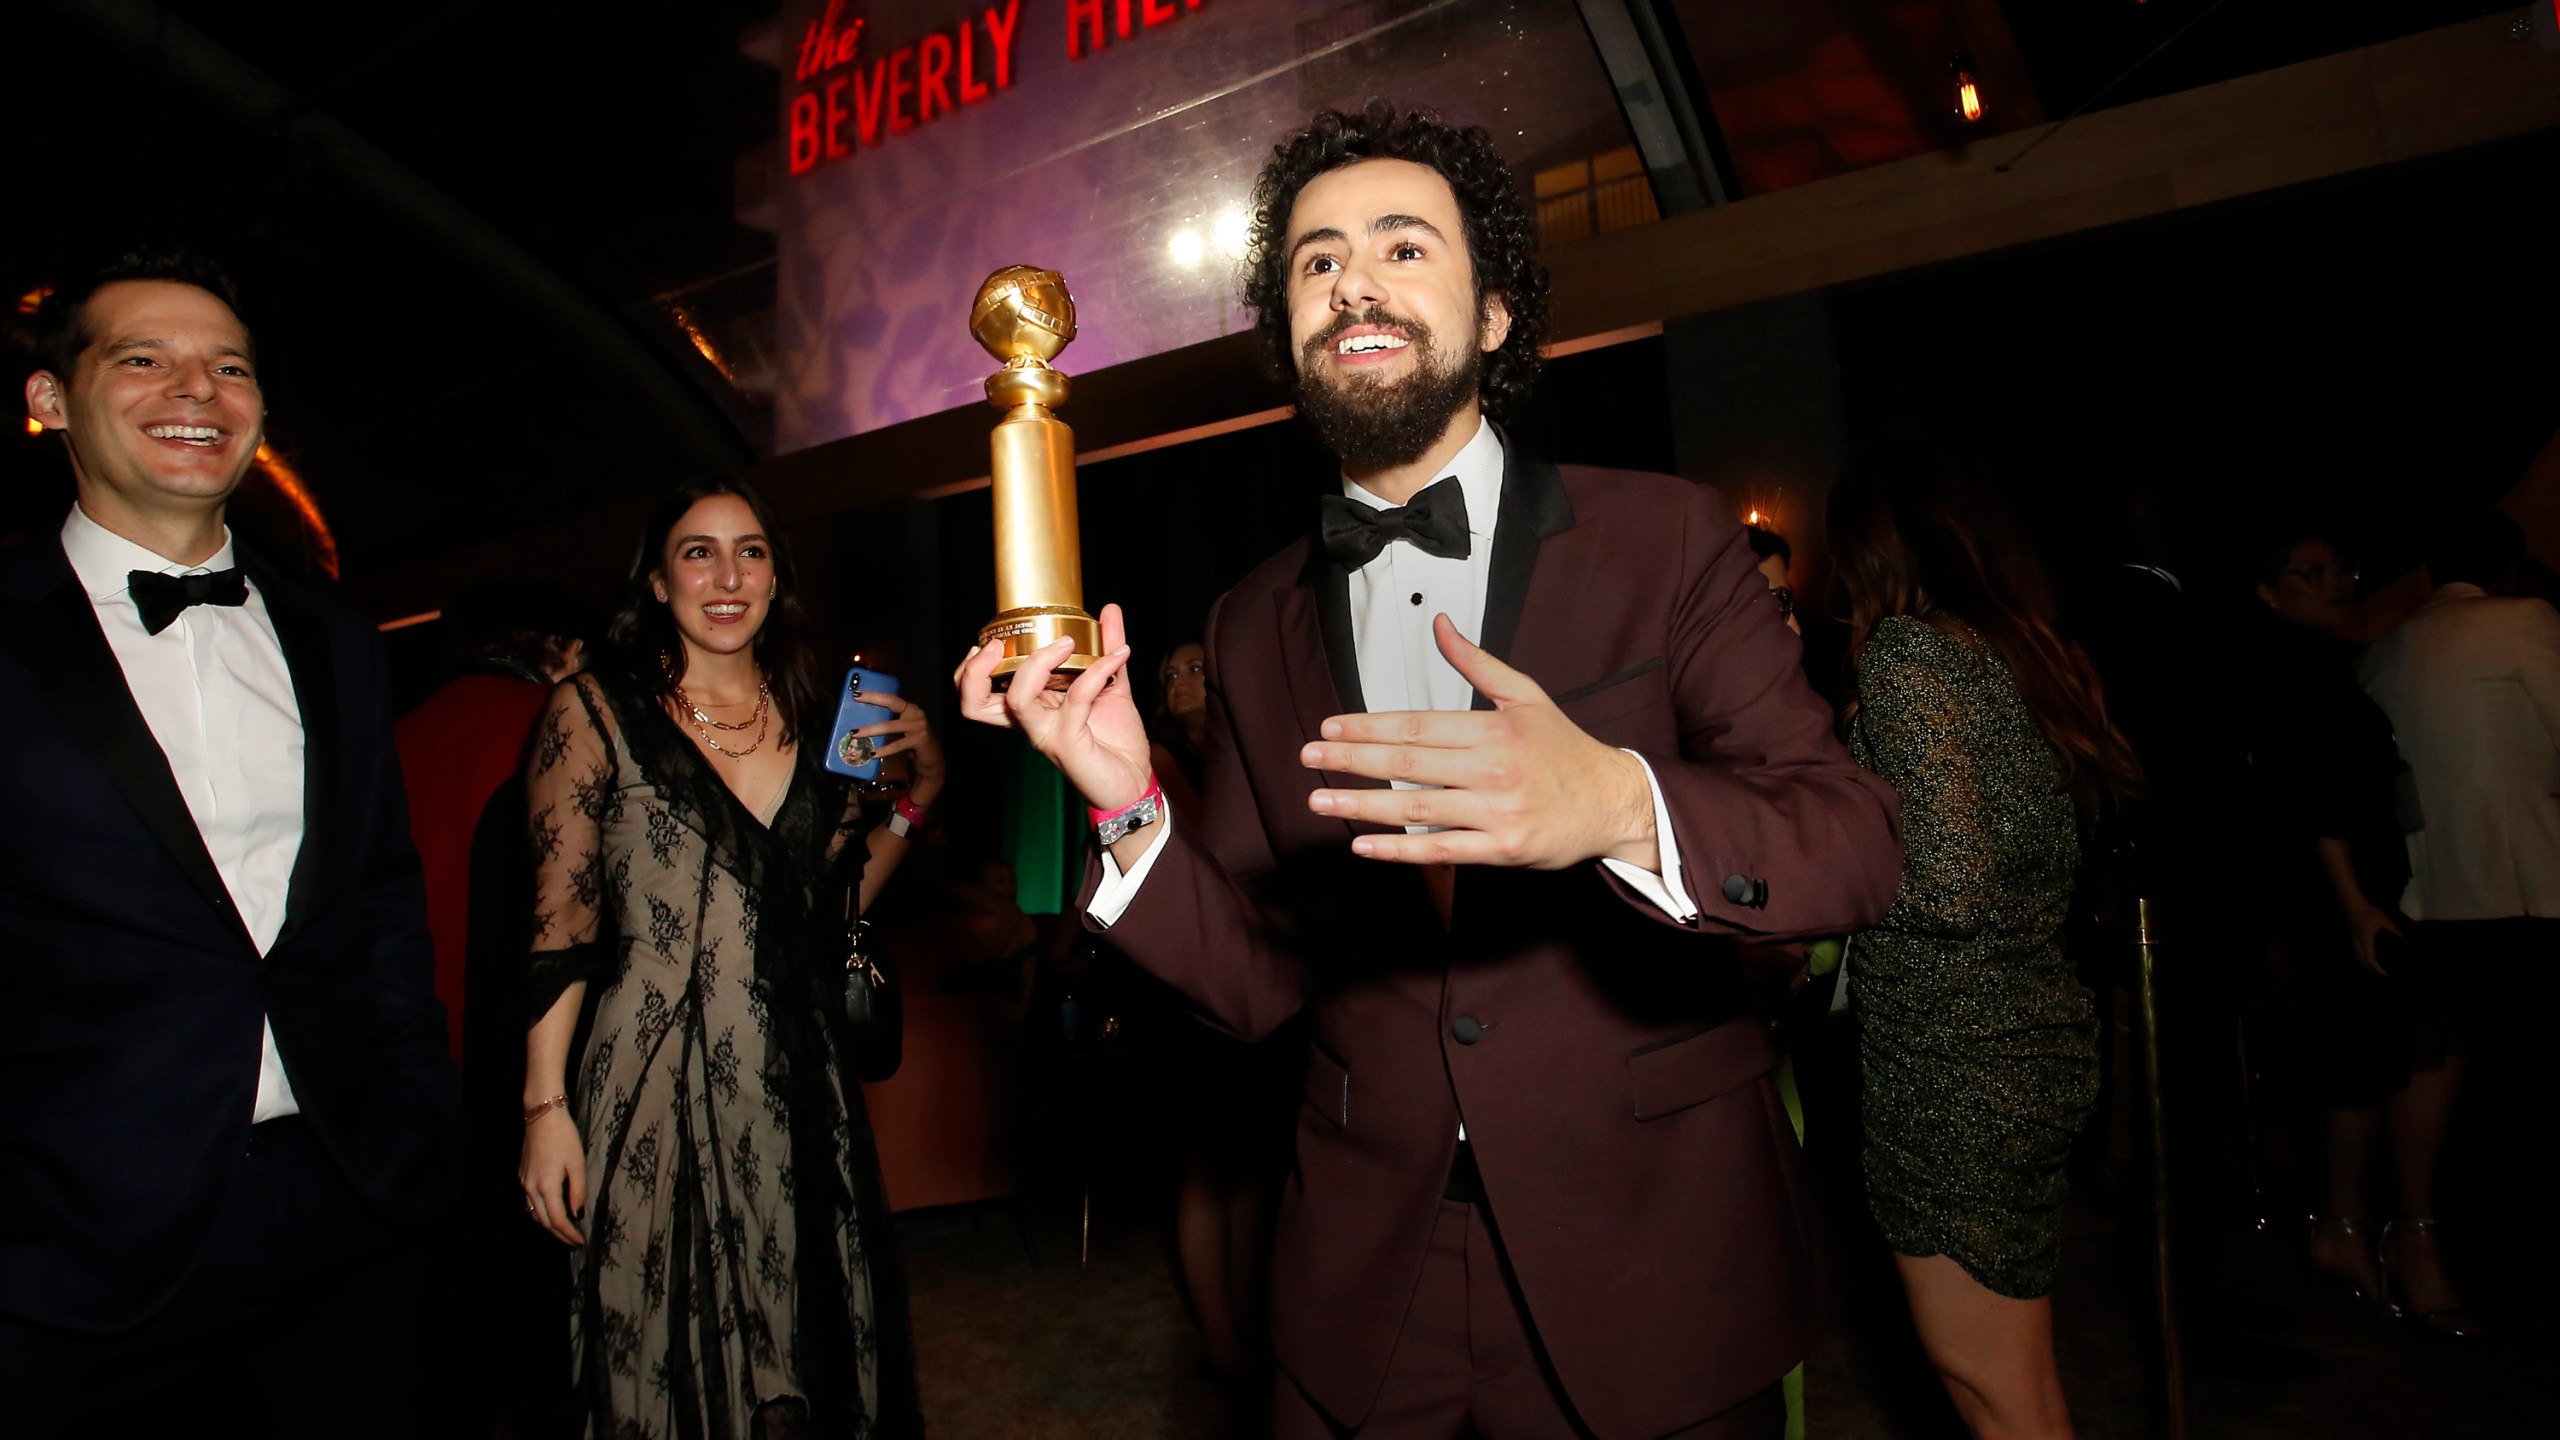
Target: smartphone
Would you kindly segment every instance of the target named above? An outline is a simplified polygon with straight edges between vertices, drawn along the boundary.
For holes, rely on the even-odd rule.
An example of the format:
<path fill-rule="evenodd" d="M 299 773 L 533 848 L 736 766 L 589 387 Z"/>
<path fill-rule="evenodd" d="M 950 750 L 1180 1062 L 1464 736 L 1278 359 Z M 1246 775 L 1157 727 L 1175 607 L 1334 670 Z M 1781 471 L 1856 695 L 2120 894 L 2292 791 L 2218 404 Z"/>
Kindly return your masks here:
<path fill-rule="evenodd" d="M 892 710 L 865 697 L 898 694 L 900 684 L 894 677 L 856 666 L 848 670 L 824 761 L 828 771 L 859 781 L 876 780 L 882 764 L 873 754 L 876 737 L 856 737 L 855 730 L 895 718 Z"/>

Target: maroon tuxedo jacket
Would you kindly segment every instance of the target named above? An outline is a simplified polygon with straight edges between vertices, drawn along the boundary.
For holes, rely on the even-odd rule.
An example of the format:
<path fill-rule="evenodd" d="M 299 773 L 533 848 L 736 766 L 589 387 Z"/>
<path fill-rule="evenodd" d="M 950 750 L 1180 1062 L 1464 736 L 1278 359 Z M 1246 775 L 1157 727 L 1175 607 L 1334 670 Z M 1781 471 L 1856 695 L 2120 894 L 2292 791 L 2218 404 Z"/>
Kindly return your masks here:
<path fill-rule="evenodd" d="M 1250 1040 L 1312 1010 L 1295 1171 L 1282 1202 L 1274 1270 L 1274 1341 L 1280 1364 L 1337 1423 L 1358 1424 L 1376 1396 L 1417 1279 L 1463 1117 L 1497 1230 L 1540 1338 L 1580 1416 L 1604 1440 L 1643 1440 L 1704 1420 L 1773 1383 L 1805 1353 L 1815 1326 L 1812 1259 L 1794 1140 L 1770 1076 L 1775 1055 L 1746 1007 L 1731 940 L 1845 933 L 1882 917 L 1901 870 L 1896 797 L 1843 753 L 1739 528 L 1710 490 L 1667 476 L 1548 466 L 1512 448 L 1506 468 L 1481 643 L 1535 679 L 1584 731 L 1647 758 L 1663 790 L 1698 919 L 1682 925 L 1590 863 L 1560 872 L 1462 868 L 1445 931 L 1418 870 L 1353 857 L 1354 825 L 1307 810 L 1312 789 L 1374 783 L 1306 770 L 1297 755 L 1327 716 L 1361 709 L 1345 572 L 1306 540 L 1266 562 L 1219 602 L 1208 627 L 1209 745 L 1202 807 L 1181 815 L 1109 940 L 1181 991 L 1215 1026 Z"/>

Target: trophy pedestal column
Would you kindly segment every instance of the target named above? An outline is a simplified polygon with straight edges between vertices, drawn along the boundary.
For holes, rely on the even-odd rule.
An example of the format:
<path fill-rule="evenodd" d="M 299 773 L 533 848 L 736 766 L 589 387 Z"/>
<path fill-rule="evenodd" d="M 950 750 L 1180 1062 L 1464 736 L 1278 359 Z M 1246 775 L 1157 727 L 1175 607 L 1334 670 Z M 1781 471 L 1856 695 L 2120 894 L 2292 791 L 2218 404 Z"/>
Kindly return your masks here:
<path fill-rule="evenodd" d="M 995 532 L 998 614 L 980 631 L 980 645 L 1002 647 L 991 683 L 1002 690 L 1032 654 L 1064 637 L 1073 651 L 1054 668 L 1048 688 L 1060 689 L 1101 660 L 1099 623 L 1082 609 L 1081 555 L 1075 488 L 1075 450 L 1072 431 L 1053 411 L 1068 398 L 1069 380 L 1046 363 L 1075 336 L 1074 303 L 1057 272 L 1013 265 L 995 273 L 982 286 L 972 313 L 971 332 L 1004 367 L 985 381 L 989 402 L 1005 413 L 991 434 L 991 477 Z"/>
<path fill-rule="evenodd" d="M 1048 368 L 1023 367 L 1002 372 L 987 383 L 991 399 L 1011 405 L 991 435 L 993 508 L 998 547 L 998 614 L 980 632 L 981 645 L 1000 644 L 1005 651 L 992 680 L 1001 689 L 1032 653 L 1062 637 L 1072 640 L 1075 649 L 1052 673 L 1051 688 L 1062 688 L 1100 659 L 1099 623 L 1082 609 L 1080 529 L 1074 487 L 1073 431 L 1049 407 L 1065 399 L 1066 379 Z"/>

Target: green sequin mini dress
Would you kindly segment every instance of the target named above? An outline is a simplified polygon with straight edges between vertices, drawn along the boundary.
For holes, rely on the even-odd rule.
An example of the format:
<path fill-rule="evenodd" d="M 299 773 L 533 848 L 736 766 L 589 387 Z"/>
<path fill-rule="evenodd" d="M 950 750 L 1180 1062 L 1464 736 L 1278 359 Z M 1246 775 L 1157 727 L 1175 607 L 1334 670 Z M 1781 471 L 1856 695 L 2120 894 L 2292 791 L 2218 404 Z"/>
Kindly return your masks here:
<path fill-rule="evenodd" d="M 1897 1254 L 1950 1257 L 1990 1290 L 2021 1300 L 2050 1294 L 2058 1268 L 2066 1157 L 2093 1107 L 2100 1078 L 2093 1001 L 2065 957 L 2060 938 L 2080 858 L 2074 809 L 2055 758 L 1994 647 L 1910 617 L 1881 621 L 1858 658 L 1859 709 L 1850 726 L 1853 757 L 1900 792 L 1906 861 L 1899 895 L 1880 924 L 1855 936 L 1848 963 L 1851 1003 L 1858 1019 L 1863 1091 L 1862 1169 L 1874 1217 Z"/>

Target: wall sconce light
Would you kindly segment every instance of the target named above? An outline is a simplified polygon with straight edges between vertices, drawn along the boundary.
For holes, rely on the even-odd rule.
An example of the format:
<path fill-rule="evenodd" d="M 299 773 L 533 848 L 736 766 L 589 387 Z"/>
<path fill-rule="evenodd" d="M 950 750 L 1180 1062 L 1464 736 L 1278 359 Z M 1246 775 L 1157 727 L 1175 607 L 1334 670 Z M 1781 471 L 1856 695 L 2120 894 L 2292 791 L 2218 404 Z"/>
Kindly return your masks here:
<path fill-rule="evenodd" d="M 1974 62 L 1967 52 L 1960 49 L 1951 58 L 1950 68 L 1954 76 L 1955 112 L 1962 121 L 1969 124 L 1979 122 L 1986 114 L 1974 68 Z"/>

